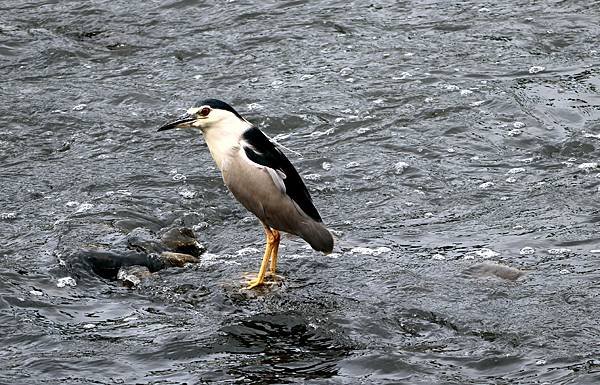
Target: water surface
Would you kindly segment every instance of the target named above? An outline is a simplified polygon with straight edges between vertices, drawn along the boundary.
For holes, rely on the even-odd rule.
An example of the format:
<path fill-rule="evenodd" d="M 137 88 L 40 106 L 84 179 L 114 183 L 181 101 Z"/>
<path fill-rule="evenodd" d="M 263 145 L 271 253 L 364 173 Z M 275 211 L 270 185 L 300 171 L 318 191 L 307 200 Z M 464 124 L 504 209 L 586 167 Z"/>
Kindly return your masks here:
<path fill-rule="evenodd" d="M 101 2 L 7 1 L 0 5 L 0 326 L 0 384 L 218 383 L 413 384 L 595 384 L 600 382 L 600 346 L 597 310 L 600 303 L 600 187 L 599 4 L 578 1 L 510 2 L 307 2 Z M 327 257 L 312 251 L 298 238 L 284 238 L 279 265 L 286 279 L 282 286 L 256 293 L 239 292 L 242 272 L 257 270 L 263 243 L 261 225 L 229 196 L 201 138 L 189 132 L 156 133 L 156 128 L 206 96 L 223 99 L 283 145 L 302 154 L 287 153 L 305 179 L 321 215 L 338 237 L 335 253 Z M 82 249 L 126 253 L 133 234 L 157 234 L 181 226 L 193 228 L 207 250 L 200 264 L 158 271 L 132 290 L 100 276 L 81 260 Z M 526 273 L 515 279 L 494 275 L 488 264 L 500 264 Z"/>

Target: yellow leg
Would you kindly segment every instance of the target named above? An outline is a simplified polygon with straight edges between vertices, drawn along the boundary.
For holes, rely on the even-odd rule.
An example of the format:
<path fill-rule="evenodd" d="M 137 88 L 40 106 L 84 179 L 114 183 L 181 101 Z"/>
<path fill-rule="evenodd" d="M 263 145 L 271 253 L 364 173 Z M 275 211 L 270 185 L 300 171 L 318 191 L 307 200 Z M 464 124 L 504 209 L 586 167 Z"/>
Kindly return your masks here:
<path fill-rule="evenodd" d="M 258 275 L 255 279 L 250 280 L 248 285 L 245 289 L 251 289 L 264 284 L 267 267 L 268 266 L 272 256 L 272 251 L 275 244 L 275 239 L 277 236 L 277 244 L 278 246 L 279 232 L 276 237 L 274 233 L 269 227 L 263 224 L 264 228 L 265 228 L 266 242 L 265 252 L 262 260 Z M 273 267 L 272 263 L 270 267 Z"/>
<path fill-rule="evenodd" d="M 280 235 L 279 231 L 273 229 L 272 231 L 273 237 L 273 243 L 271 251 L 270 273 L 275 279 L 276 275 L 276 271 L 278 252 L 279 245 L 281 236 Z"/>

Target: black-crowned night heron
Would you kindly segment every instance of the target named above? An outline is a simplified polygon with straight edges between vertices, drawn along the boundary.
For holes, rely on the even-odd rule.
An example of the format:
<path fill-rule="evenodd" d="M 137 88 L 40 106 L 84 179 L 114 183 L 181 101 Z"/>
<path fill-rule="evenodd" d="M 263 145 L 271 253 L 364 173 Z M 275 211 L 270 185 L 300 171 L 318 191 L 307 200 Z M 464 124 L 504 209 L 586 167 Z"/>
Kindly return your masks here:
<path fill-rule="evenodd" d="M 314 249 L 329 254 L 333 248 L 333 237 L 324 225 L 305 185 L 294 167 L 274 142 L 261 131 L 245 119 L 228 104 L 217 99 L 207 99 L 188 109 L 186 114 L 175 121 L 162 126 L 159 131 L 177 128 L 191 128 L 201 131 L 213 158 L 222 175 L 225 184 L 239 202 L 247 209 L 259 218 L 263 225 L 266 237 L 266 248 L 257 277 L 250 280 L 247 288 L 252 288 L 264 284 L 266 275 L 275 277 L 280 236 L 280 231 L 300 236 Z"/>

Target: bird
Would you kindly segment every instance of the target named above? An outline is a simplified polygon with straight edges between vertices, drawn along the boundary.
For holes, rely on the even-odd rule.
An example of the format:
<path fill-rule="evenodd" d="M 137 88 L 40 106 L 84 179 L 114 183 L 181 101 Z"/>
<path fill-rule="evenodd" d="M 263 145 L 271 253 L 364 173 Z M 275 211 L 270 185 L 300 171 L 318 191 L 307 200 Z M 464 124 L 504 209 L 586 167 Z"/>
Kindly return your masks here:
<path fill-rule="evenodd" d="M 245 289 L 251 289 L 267 284 L 266 276 L 274 280 L 278 277 L 276 273 L 281 232 L 292 234 L 301 237 L 315 250 L 328 254 L 333 251 L 334 241 L 332 234 L 324 224 L 307 188 L 298 172 L 282 151 L 282 147 L 241 115 L 230 105 L 220 100 L 210 98 L 197 103 L 177 119 L 161 126 L 158 131 L 174 129 L 191 129 L 202 134 L 217 167 L 221 172 L 224 183 L 236 200 L 259 219 L 264 229 L 266 241 L 265 250 L 259 270 L 255 278 L 249 279 Z"/>

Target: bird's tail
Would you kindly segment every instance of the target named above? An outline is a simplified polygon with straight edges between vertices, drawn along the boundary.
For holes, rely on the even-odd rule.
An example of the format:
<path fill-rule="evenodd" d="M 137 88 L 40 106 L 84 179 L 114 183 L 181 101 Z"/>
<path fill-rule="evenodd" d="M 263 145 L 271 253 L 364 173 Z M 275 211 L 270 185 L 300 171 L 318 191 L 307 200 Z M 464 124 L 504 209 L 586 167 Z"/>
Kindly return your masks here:
<path fill-rule="evenodd" d="M 299 235 L 307 242 L 308 242 L 313 249 L 327 254 L 331 253 L 333 249 L 334 241 L 333 237 L 330 231 L 321 223 L 321 222 L 309 221 L 304 227 Z"/>

